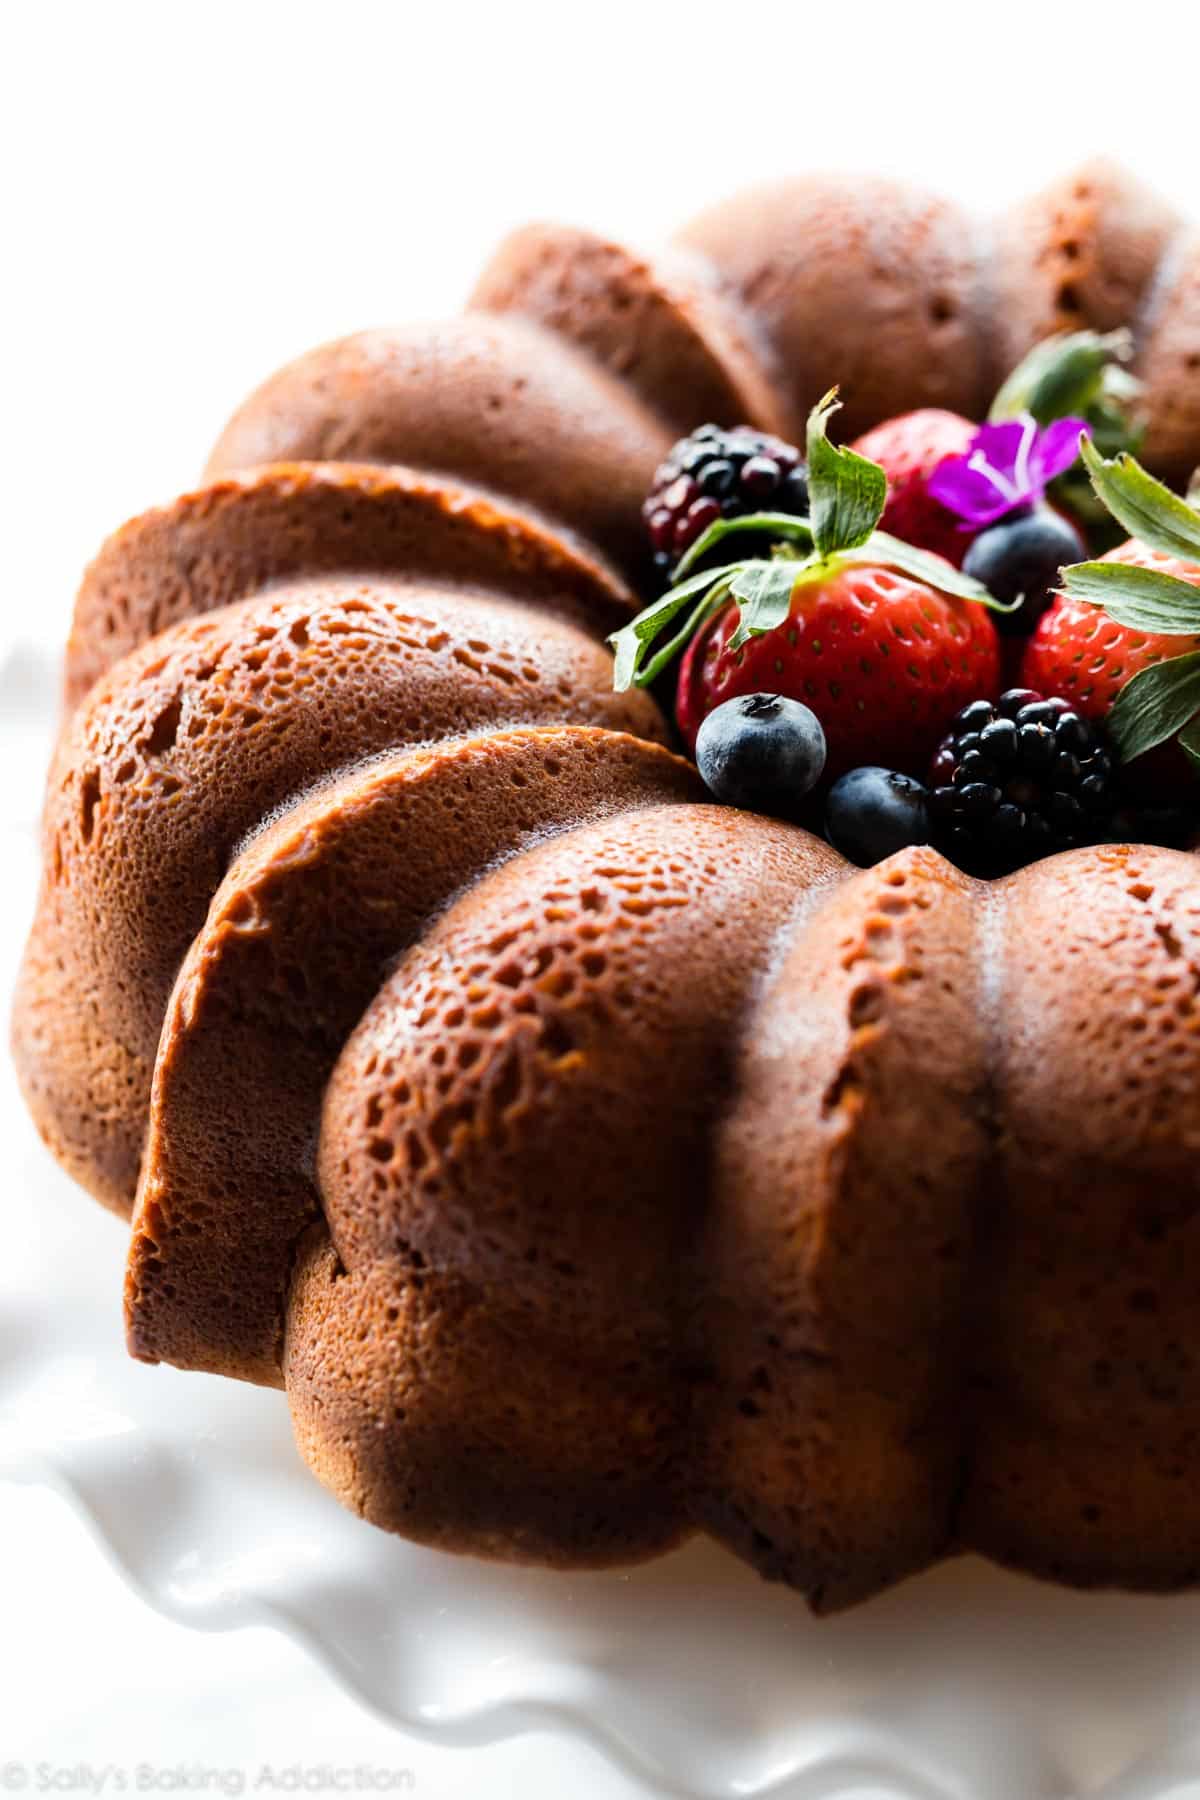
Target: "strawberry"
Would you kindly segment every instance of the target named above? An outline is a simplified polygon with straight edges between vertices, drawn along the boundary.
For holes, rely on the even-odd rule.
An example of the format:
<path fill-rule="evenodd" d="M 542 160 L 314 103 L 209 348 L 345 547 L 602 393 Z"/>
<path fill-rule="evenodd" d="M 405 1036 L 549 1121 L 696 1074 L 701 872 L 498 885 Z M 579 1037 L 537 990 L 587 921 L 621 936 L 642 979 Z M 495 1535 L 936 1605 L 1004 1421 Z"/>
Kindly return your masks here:
<path fill-rule="evenodd" d="M 1021 674 L 1022 685 L 1068 698 L 1079 713 L 1092 720 L 1107 717 L 1120 691 L 1133 676 L 1147 667 L 1200 649 L 1200 636 L 1153 634 L 1118 624 L 1097 606 L 1061 593 L 1042 618 L 1025 650 Z M 1102 563 L 1151 569 L 1200 587 L 1200 566 L 1130 540 L 1100 559 Z"/>
<path fill-rule="evenodd" d="M 767 691 L 805 702 L 818 716 L 827 738 L 826 782 L 858 764 L 879 764 L 903 772 L 923 775 L 937 743 L 964 704 L 999 691 L 1000 662 L 997 632 L 985 608 L 881 564 L 844 562 L 796 586 L 785 622 L 735 649 L 728 648 L 740 615 L 735 603 L 722 608 L 691 640 L 680 671 L 675 709 L 679 727 L 690 751 L 703 718 L 719 704 L 737 696 Z"/>
<path fill-rule="evenodd" d="M 927 480 L 942 460 L 967 454 L 978 427 L 959 414 L 928 407 L 884 422 L 859 438 L 851 448 L 883 468 L 888 478 L 888 498 L 880 523 L 886 532 L 942 556 L 960 567 L 974 535 L 958 516 L 927 493 Z"/>

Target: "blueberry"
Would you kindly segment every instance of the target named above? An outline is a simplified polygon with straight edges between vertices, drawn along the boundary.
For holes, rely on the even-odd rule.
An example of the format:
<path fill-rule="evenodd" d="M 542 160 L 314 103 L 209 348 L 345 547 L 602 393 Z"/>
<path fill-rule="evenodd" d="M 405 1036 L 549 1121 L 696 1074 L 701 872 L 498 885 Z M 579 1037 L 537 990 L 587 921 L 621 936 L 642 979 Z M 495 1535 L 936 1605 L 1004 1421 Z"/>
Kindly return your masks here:
<path fill-rule="evenodd" d="M 928 794 L 924 786 L 912 777 L 870 765 L 850 771 L 833 784 L 826 804 L 826 833 L 832 845 L 851 862 L 864 867 L 874 864 L 903 848 L 929 841 Z"/>
<path fill-rule="evenodd" d="M 1082 560 L 1086 553 L 1085 544 L 1071 523 L 1047 506 L 1010 516 L 980 533 L 973 541 L 963 561 L 963 572 L 983 583 L 997 600 L 1007 603 L 1020 599 L 1024 602 L 1016 612 L 992 614 L 998 631 L 1004 635 L 1025 635 L 1032 631 L 1057 587 L 1060 567 Z"/>
<path fill-rule="evenodd" d="M 810 708 L 795 700 L 775 694 L 757 693 L 726 701 L 705 716 L 696 740 L 696 760 L 702 778 L 718 800 L 750 810 L 791 818 L 798 816 L 804 800 L 824 772 L 827 742 L 821 724 Z"/>

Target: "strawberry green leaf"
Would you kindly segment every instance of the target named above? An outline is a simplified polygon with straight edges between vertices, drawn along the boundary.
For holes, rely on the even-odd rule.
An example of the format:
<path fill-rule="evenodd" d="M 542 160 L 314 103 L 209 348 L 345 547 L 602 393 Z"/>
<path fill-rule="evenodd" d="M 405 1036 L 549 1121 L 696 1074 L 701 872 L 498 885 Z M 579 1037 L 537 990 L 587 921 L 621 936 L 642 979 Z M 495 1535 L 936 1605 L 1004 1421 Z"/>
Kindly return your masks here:
<path fill-rule="evenodd" d="M 1187 492 L 1186 500 L 1188 505 L 1194 509 L 1200 510 L 1200 467 L 1193 472 Z"/>
<path fill-rule="evenodd" d="M 1120 691 L 1108 717 L 1109 733 L 1122 759 L 1130 761 L 1167 741 L 1192 721 L 1200 710 L 1200 650 L 1147 667 L 1135 674 Z"/>
<path fill-rule="evenodd" d="M 885 532 L 876 531 L 861 548 L 849 554 L 847 559 L 860 564 L 876 564 L 897 570 L 943 593 L 977 602 L 994 610 L 1005 611 L 1015 610 L 1020 601 L 1009 607 L 997 602 L 983 584 L 967 575 L 936 553 L 922 550 Z"/>
<path fill-rule="evenodd" d="M 650 647 L 670 627 L 677 615 L 724 577 L 732 576 L 749 564 L 735 563 L 718 569 L 706 570 L 673 588 L 607 640 L 614 651 L 614 690 L 621 693 L 633 686 L 645 686 L 651 677 L 643 665 Z"/>
<path fill-rule="evenodd" d="M 1194 769 L 1200 772 L 1200 718 L 1194 720 L 1179 733 L 1177 740 Z"/>
<path fill-rule="evenodd" d="M 1200 513 L 1152 476 L 1127 452 L 1105 460 L 1085 435 L 1081 442 L 1081 453 L 1098 496 L 1129 533 L 1151 548 L 1189 561 L 1200 562 Z"/>
<path fill-rule="evenodd" d="M 1063 588 L 1074 599 L 1101 607 L 1117 624 L 1148 633 L 1188 636 L 1200 634 L 1200 588 L 1159 570 L 1115 562 L 1093 561 L 1068 566 L 1061 571 Z"/>
<path fill-rule="evenodd" d="M 1132 336 L 1126 329 L 1103 334 L 1086 330 L 1055 335 L 1037 344 L 1003 383 L 993 402 L 988 418 L 995 423 L 1008 421 L 1028 412 L 1041 426 L 1058 419 L 1086 413 L 1109 397 L 1132 398 L 1128 379 L 1113 384 L 1114 364 L 1127 361 L 1133 352 Z"/>
<path fill-rule="evenodd" d="M 752 637 L 762 635 L 778 627 L 787 619 L 798 574 L 806 565 L 785 561 L 750 564 L 733 578 L 730 591 L 740 610 L 739 622 L 728 646 L 732 649 L 738 649 Z"/>
<path fill-rule="evenodd" d="M 827 421 L 840 405 L 833 388 L 809 414 L 807 431 L 808 482 L 812 537 L 817 554 L 823 558 L 862 546 L 871 535 L 884 511 L 887 495 L 887 477 L 880 466 L 846 448 L 834 446 L 827 437 Z"/>
<path fill-rule="evenodd" d="M 688 549 L 673 571 L 673 580 L 677 583 L 711 550 L 727 538 L 738 534 L 755 533 L 766 536 L 775 542 L 795 543 L 807 553 L 813 542 L 812 528 L 808 519 L 800 515 L 765 512 L 715 520 Z"/>
<path fill-rule="evenodd" d="M 664 643 L 660 644 L 638 675 L 637 682 L 638 687 L 649 687 L 687 646 L 709 618 L 724 606 L 729 596 L 730 577 L 726 577 L 714 584 L 690 611 L 682 627 Z"/>

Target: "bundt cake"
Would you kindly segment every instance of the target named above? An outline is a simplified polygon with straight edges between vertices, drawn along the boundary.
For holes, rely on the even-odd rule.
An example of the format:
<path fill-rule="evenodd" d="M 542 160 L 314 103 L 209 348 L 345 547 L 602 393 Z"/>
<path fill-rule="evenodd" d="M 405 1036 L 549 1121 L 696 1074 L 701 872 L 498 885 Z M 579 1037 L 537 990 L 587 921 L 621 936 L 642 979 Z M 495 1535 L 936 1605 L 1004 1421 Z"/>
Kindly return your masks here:
<path fill-rule="evenodd" d="M 950 205 L 891 183 L 809 176 L 709 210 L 653 258 L 579 230 L 535 226 L 501 247 L 460 320 L 362 334 L 303 356 L 250 397 L 216 444 L 203 488 L 120 529 L 83 577 L 66 657 L 64 723 L 48 781 L 42 890 L 16 998 L 13 1049 L 31 1113 L 62 1166 L 132 1226 L 126 1301 L 132 1354 L 286 1388 L 302 1455 L 342 1501 L 376 1524 L 432 1545 L 570 1567 L 647 1557 L 699 1528 L 831 1610 L 962 1548 L 1062 1581 L 1169 1590 L 1200 1573 L 1200 889 L 1193 854 L 1178 848 L 1095 842 L 988 881 L 917 845 L 861 870 L 803 826 L 714 803 L 649 690 L 616 691 L 606 638 L 632 619 L 657 579 L 641 506 L 675 440 L 704 421 L 803 443 L 806 414 L 838 379 L 848 437 L 919 407 L 981 419 L 1005 372 L 1049 331 L 1132 329 L 1151 469 L 1180 486 L 1200 459 L 1200 261 L 1195 234 L 1119 171 L 1094 166 L 985 229 Z"/>

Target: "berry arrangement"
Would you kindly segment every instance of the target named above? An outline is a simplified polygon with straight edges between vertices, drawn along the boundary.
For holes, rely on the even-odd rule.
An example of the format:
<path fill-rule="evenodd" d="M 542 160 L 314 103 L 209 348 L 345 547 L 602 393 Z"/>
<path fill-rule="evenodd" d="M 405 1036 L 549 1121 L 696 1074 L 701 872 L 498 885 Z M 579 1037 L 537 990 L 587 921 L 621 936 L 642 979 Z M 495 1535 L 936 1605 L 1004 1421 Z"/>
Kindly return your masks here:
<path fill-rule="evenodd" d="M 694 634 L 684 656 L 678 681 L 675 717 L 687 748 L 694 749 L 702 722 L 711 709 L 739 695 L 776 690 L 804 701 L 819 716 L 828 740 L 828 772 L 831 778 L 870 759 L 915 769 L 924 766 L 943 734 L 948 717 L 980 692 L 994 691 L 1000 676 L 1000 656 L 995 627 L 987 608 L 883 563 L 850 561 L 830 568 L 794 590 L 787 620 L 774 631 L 739 640 L 740 621 L 737 606 L 723 606 Z M 777 565 L 786 584 L 788 565 Z"/>
<path fill-rule="evenodd" d="M 658 682 L 676 660 L 675 723 L 714 798 L 819 828 L 848 859 L 866 866 L 912 844 L 931 843 L 970 874 L 996 877 L 1056 851 L 1104 841 L 1190 841 L 1198 829 L 1191 785 L 1200 766 L 1200 510 L 1153 479 L 1133 458 L 1135 386 L 1125 372 L 1126 335 L 1077 332 L 1040 344 L 1003 386 L 984 425 L 932 408 L 887 421 L 846 448 L 830 441 L 836 389 L 812 411 L 804 450 L 758 432 L 706 425 L 676 445 L 659 471 L 643 512 L 666 591 L 613 639 L 617 688 Z"/>

